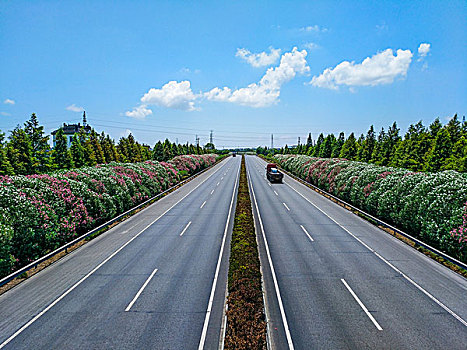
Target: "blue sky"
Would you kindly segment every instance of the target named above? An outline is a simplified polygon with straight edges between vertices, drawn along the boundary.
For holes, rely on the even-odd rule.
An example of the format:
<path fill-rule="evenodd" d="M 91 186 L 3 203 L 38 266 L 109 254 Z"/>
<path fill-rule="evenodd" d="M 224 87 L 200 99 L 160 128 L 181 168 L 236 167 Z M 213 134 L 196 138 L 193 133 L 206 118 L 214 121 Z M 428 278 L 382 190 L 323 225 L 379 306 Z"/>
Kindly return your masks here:
<path fill-rule="evenodd" d="M 422 120 L 427 125 L 439 116 L 444 123 L 457 112 L 461 116 L 467 114 L 467 1 L 256 1 L 16 1 L 0 2 L 0 129 L 5 132 L 24 122 L 34 111 L 48 133 L 64 122 L 79 122 L 84 108 L 91 125 L 117 139 L 131 131 L 136 139 L 152 146 L 160 139 L 194 143 L 196 133 L 204 145 L 212 129 L 216 147 L 270 145 L 270 133 L 274 134 L 275 146 L 295 144 L 298 136 L 305 140 L 308 133 L 366 132 L 372 123 L 377 130 L 397 121 L 403 131 L 412 123 Z"/>

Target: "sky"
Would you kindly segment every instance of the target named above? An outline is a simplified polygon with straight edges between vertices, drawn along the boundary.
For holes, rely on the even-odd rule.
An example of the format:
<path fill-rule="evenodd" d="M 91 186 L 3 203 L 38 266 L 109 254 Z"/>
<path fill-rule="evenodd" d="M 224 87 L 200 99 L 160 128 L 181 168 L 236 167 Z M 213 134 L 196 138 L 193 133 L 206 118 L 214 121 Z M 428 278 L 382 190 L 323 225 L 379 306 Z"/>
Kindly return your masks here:
<path fill-rule="evenodd" d="M 84 109 L 91 126 L 112 136 L 115 140 L 132 133 L 138 141 L 152 146 L 158 141 L 167 138 L 173 142 L 194 143 L 197 134 L 202 145 L 208 143 L 211 130 L 216 148 L 270 146 L 274 134 L 274 147 L 297 144 L 299 136 L 303 144 L 310 131 L 315 140 L 319 133 L 365 133 L 371 124 L 378 130 L 396 121 L 403 132 L 412 124 L 422 120 L 426 126 L 438 117 L 444 124 L 456 113 L 461 117 L 467 114 L 467 1 L 135 1 L 134 1 L 0 1 L 0 131 L 7 133 L 35 113 L 48 134 L 64 123 L 80 123 Z"/>

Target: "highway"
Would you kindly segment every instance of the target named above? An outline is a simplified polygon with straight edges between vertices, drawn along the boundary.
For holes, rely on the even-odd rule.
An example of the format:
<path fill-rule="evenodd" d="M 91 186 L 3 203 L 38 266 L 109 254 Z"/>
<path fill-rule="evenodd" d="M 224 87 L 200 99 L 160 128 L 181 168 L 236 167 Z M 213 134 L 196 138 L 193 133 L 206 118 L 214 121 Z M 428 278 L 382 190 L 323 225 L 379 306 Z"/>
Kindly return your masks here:
<path fill-rule="evenodd" d="M 223 332 L 223 315 L 231 234 L 241 157 L 229 157 L 167 196 L 91 241 L 9 291 L 0 296 L 0 349 L 218 349 Z M 270 184 L 265 177 L 265 162 L 256 156 L 246 156 L 246 163 L 262 267 L 270 349 L 467 349 L 467 280 L 289 177 L 285 175 L 283 184 Z"/>
<path fill-rule="evenodd" d="M 217 349 L 222 332 L 230 237 L 232 228 L 241 157 L 230 157 L 127 220 L 111 229 L 9 291 L 0 296 L 0 349 L 169 349 Z"/>
<path fill-rule="evenodd" d="M 246 162 L 262 265 L 268 323 L 268 336 L 272 348 L 285 349 L 467 349 L 467 280 L 408 246 L 376 227 L 289 177 L 285 175 L 283 184 L 270 184 L 265 177 L 265 162 L 257 157 L 248 155 Z"/>

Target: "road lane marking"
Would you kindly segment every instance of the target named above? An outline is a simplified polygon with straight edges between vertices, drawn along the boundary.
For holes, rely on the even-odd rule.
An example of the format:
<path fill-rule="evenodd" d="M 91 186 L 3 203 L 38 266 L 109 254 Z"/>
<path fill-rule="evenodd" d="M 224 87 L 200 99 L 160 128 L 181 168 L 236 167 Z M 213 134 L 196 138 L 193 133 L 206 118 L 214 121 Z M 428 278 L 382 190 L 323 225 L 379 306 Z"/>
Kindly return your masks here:
<path fill-rule="evenodd" d="M 368 310 L 358 297 L 344 279 L 341 279 L 342 282 L 354 298 L 363 310 L 373 323 L 379 331 L 383 330 L 382 328 L 373 316 Z"/>
<path fill-rule="evenodd" d="M 290 211 L 289 207 L 285 204 L 287 203 L 283 203 L 283 204 L 288 211 Z"/>
<path fill-rule="evenodd" d="M 217 186 L 221 183 L 219 182 L 215 185 Z"/>
<path fill-rule="evenodd" d="M 272 186 L 268 181 L 268 185 L 271 187 Z"/>
<path fill-rule="evenodd" d="M 294 349 L 293 343 L 289 329 L 287 320 L 278 284 L 277 279 L 270 252 L 263 225 L 261 217 L 257 203 L 253 185 L 249 172 L 247 172 L 251 187 L 251 190 L 261 230 L 263 239 L 265 243 L 265 248 L 272 277 L 275 289 L 276 296 L 278 301 L 279 307 L 288 345 L 290 350 Z"/>
<path fill-rule="evenodd" d="M 211 196 L 214 192 L 214 189 L 210 192 Z"/>
<path fill-rule="evenodd" d="M 301 225 L 300 226 L 305 233 L 312 242 L 314 241 L 314 240 L 304 227 L 305 226 Z"/>
<path fill-rule="evenodd" d="M 216 170 L 205 179 L 197 185 L 180 199 L 138 233 L 129 240 L 108 257 L 77 282 L 71 287 L 62 294 L 44 309 L 40 312 L 8 338 L 4 342 L 0 344 L 0 349 L 4 348 L 8 344 L 32 324 L 45 314 L 48 311 L 59 302 L 75 289 L 87 279 L 95 272 L 106 263 L 122 250 L 129 244 L 138 237 L 163 216 L 194 191 L 205 182 L 218 171 L 228 163 L 224 163 L 223 165 Z"/>
<path fill-rule="evenodd" d="M 221 181 L 222 181 L 224 177 L 221 177 Z"/>
<path fill-rule="evenodd" d="M 125 312 L 128 312 L 141 294 L 147 285 L 153 277 L 158 270 L 157 267 L 151 274 L 137 293 L 133 299 L 130 303 L 125 310 Z"/>
<path fill-rule="evenodd" d="M 235 197 L 235 191 L 237 187 L 238 180 L 240 172 L 240 168 L 239 168 L 233 190 L 227 219 L 225 227 L 221 246 L 217 263 L 210 296 L 206 313 L 204 322 L 201 336 L 198 348 L 199 350 L 203 350 L 206 339 L 207 332 L 211 313 L 212 309 L 213 301 L 218 279 L 222 257 L 224 249 L 231 216 L 232 212 L 232 209 Z"/>
<path fill-rule="evenodd" d="M 202 205 L 201 204 L 200 209 L 202 209 L 203 208 L 207 201 L 204 201 Z"/>
<path fill-rule="evenodd" d="M 341 228 L 355 239 L 371 252 L 375 254 L 378 258 L 407 280 L 410 283 L 443 309 L 465 326 L 467 327 L 467 321 L 462 318 L 440 301 L 419 285 L 404 273 L 397 268 L 388 261 L 377 252 L 365 243 L 346 228 L 325 212 L 310 200 L 286 182 L 285 184 L 291 188 L 303 198 L 325 215 L 335 223 Z"/>
<path fill-rule="evenodd" d="M 274 193 L 278 196 L 278 194 L 274 189 Z"/>
<path fill-rule="evenodd" d="M 183 235 L 191 224 L 192 223 L 191 221 L 189 222 L 188 223 L 180 234 L 180 236 L 184 236 Z"/>

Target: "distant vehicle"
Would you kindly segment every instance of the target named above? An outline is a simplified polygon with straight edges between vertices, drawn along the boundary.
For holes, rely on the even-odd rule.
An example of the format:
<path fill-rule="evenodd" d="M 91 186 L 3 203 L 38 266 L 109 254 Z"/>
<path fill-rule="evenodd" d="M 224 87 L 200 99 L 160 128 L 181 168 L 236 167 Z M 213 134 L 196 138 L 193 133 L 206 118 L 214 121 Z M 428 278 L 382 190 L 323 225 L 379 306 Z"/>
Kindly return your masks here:
<path fill-rule="evenodd" d="M 236 157 L 236 153 L 234 151 L 232 154 L 233 157 Z"/>
<path fill-rule="evenodd" d="M 266 169 L 266 175 L 267 179 L 271 182 L 275 182 L 282 183 L 283 179 L 283 174 L 277 170 L 277 165 L 273 163 L 269 163 L 271 164 L 267 164 Z"/>

